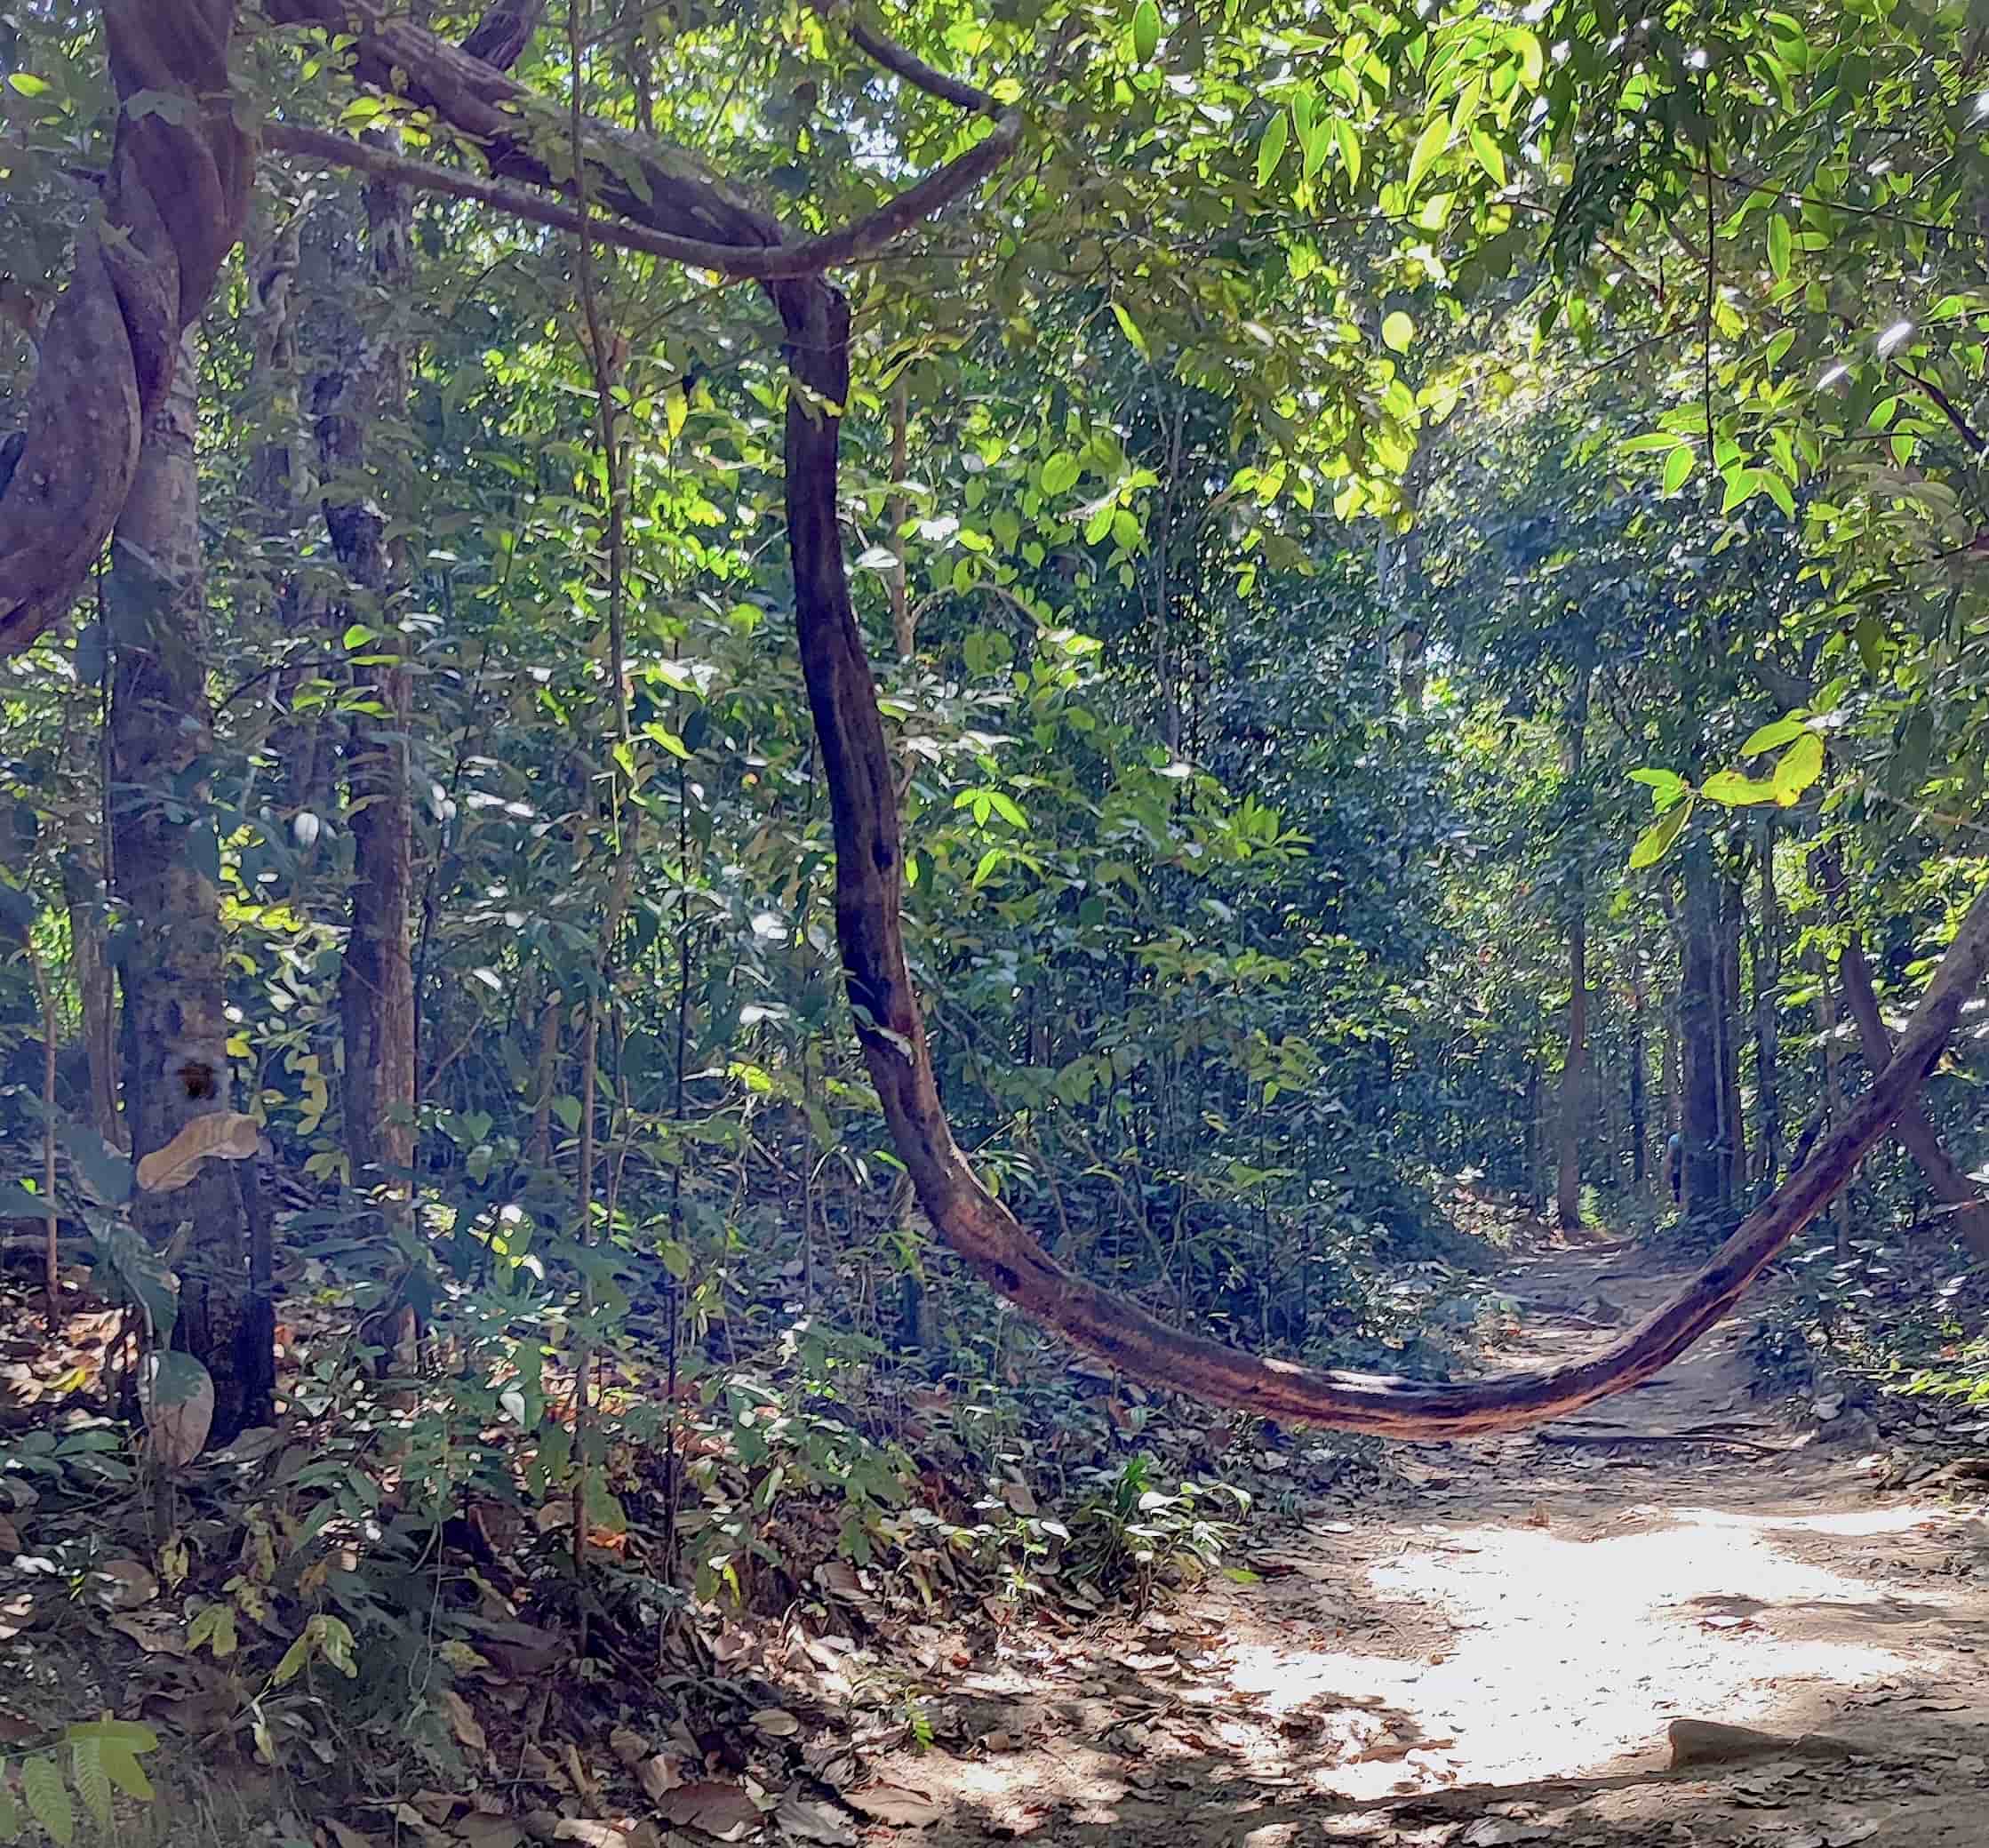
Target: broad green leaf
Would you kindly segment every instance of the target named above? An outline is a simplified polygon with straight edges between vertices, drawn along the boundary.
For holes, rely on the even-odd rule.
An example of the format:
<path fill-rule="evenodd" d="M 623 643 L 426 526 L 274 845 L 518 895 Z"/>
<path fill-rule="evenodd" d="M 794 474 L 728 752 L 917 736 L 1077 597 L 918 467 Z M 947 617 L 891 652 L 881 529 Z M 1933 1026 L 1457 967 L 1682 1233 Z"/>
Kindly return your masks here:
<path fill-rule="evenodd" d="M 1768 248 L 1771 271 L 1777 279 L 1785 278 L 1788 273 L 1793 246 L 1793 235 L 1787 220 L 1777 212 L 1770 218 L 1768 229 Z"/>
<path fill-rule="evenodd" d="M 38 1756 L 24 1760 L 21 1770 L 22 1791 L 30 1814 L 61 1848 L 70 1848 L 76 1835 L 74 1807 L 60 1768 L 53 1759 Z"/>
<path fill-rule="evenodd" d="M 1795 505 L 1791 485 L 1777 469 L 1763 468 L 1756 471 L 1761 485 L 1785 516 L 1793 519 L 1795 515 Z"/>
<path fill-rule="evenodd" d="M 1882 642 L 1884 632 L 1883 627 L 1877 618 L 1867 615 L 1860 619 L 1853 631 L 1854 640 L 1867 672 L 1876 676 L 1881 672 L 1883 664 Z"/>
<path fill-rule="evenodd" d="M 1675 493 L 1690 476 L 1696 464 L 1697 452 L 1690 444 L 1679 444 L 1667 457 L 1662 476 L 1662 491 L 1667 494 Z"/>
<path fill-rule="evenodd" d="M 1669 451 L 1677 445 L 1679 438 L 1669 431 L 1650 431 L 1637 434 L 1624 440 L 1618 445 L 1619 452 L 1626 455 Z"/>
<path fill-rule="evenodd" d="M 1678 803 L 1641 834 L 1634 844 L 1629 860 L 1630 868 L 1634 870 L 1647 868 L 1661 860 L 1681 834 L 1694 807 L 1694 802 L 1689 798 Z"/>
<path fill-rule="evenodd" d="M 1725 487 L 1721 511 L 1723 516 L 1735 511 L 1761 492 L 1763 485 L 1761 471 L 1743 465 L 1736 464 L 1727 468 L 1724 474 Z"/>
<path fill-rule="evenodd" d="M 1825 745 L 1821 735 L 1814 732 L 1808 732 L 1790 746 L 1777 764 L 1772 783 L 1777 800 L 1785 805 L 1792 805 L 1820 775 L 1825 763 Z"/>
<path fill-rule="evenodd" d="M 9 86 L 20 95 L 30 98 L 47 93 L 51 86 L 44 78 L 27 72 L 16 72 L 9 75 L 6 80 Z"/>
<path fill-rule="evenodd" d="M 1289 119 L 1284 112 L 1281 111 L 1271 118 L 1259 141 L 1256 166 L 1256 180 L 1259 188 L 1266 186 L 1281 163 L 1290 138 Z"/>
<path fill-rule="evenodd" d="M 101 1829 L 110 1828 L 114 1809 L 112 1784 L 105 1768 L 99 1741 L 83 1738 L 71 1745 L 71 1777 L 84 1807 Z"/>
<path fill-rule="evenodd" d="M 1474 124 L 1470 132 L 1470 143 L 1474 157 L 1496 187 L 1503 188 L 1506 185 L 1507 171 L 1504 153 L 1492 135 L 1482 125 Z"/>
<path fill-rule="evenodd" d="M 1059 495 L 1066 492 L 1077 483 L 1082 472 L 1082 463 L 1076 455 L 1067 451 L 1060 451 L 1050 457 L 1042 467 L 1042 491 L 1048 495 Z"/>
<path fill-rule="evenodd" d="M 1406 354 L 1413 339 L 1414 324 L 1410 316 L 1403 311 L 1396 310 L 1386 316 L 1381 326 L 1381 335 L 1385 344 L 1396 352 Z"/>
<path fill-rule="evenodd" d="M 1450 140 L 1450 119 L 1441 112 L 1426 124 L 1412 149 L 1405 185 L 1405 199 L 1413 197 L 1420 182 L 1434 162 L 1445 152 Z"/>
<path fill-rule="evenodd" d="M 1727 806 L 1750 805 L 1777 801 L 1777 793 L 1773 782 L 1752 779 L 1738 772 L 1728 770 L 1717 772 L 1706 779 L 1700 791 L 1705 797 Z"/>
<path fill-rule="evenodd" d="M 1145 64 L 1153 58 L 1161 33 L 1162 22 L 1159 10 L 1154 0 L 1139 0 L 1133 15 L 1132 28 L 1135 56 L 1138 63 Z"/>
<path fill-rule="evenodd" d="M 1787 744 L 1801 735 L 1805 729 L 1806 714 L 1799 711 L 1764 724 L 1752 732 L 1740 748 L 1739 754 L 1742 757 L 1750 757 Z"/>
<path fill-rule="evenodd" d="M 1362 145 L 1357 132 L 1350 122 L 1343 117 L 1335 121 L 1333 130 L 1350 189 L 1358 186 L 1362 167 Z"/>
<path fill-rule="evenodd" d="M 1689 786 L 1681 775 L 1667 769 L 1641 768 L 1630 772 L 1630 780 L 1650 788 L 1658 812 L 1662 813 L 1688 793 Z"/>
<path fill-rule="evenodd" d="M 104 1743 L 100 1748 L 101 1763 L 107 1774 L 114 1785 L 126 1795 L 140 1802 L 149 1802 L 155 1799 L 156 1792 L 143 1767 L 131 1752 L 112 1743 Z"/>

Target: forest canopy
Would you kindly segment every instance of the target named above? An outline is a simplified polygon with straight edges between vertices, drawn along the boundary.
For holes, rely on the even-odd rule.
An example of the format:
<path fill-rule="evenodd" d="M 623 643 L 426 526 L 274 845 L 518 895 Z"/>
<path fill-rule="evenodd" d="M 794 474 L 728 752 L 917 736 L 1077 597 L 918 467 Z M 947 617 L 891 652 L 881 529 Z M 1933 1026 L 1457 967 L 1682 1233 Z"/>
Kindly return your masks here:
<path fill-rule="evenodd" d="M 532 1495 L 563 1494 L 576 1540 L 623 1516 L 606 1464 L 638 1377 L 675 1409 L 778 1324 L 861 1368 L 973 1363 L 998 1382 L 1005 1320 L 955 1269 L 1130 1377 L 1274 1420 L 1430 1439 L 1531 1424 L 1649 1380 L 1799 1242 L 1845 1263 L 1857 1226 L 1987 1255 L 1972 1015 L 1986 964 L 1982 454 L 1989 445 L 1989 23 L 1961 4 L 1099 5 L 500 0 L 484 12 L 370 0 L 19 0 L 0 14 L 0 1004 L 8 1214 L 35 1245 L 53 1324 L 74 1252 L 129 1311 L 127 1405 L 184 1462 L 296 1407 L 291 1304 L 331 1302 L 377 1374 L 451 1339 L 457 1377 L 534 1436 Z M 1457 1190 L 1536 1210 L 1570 1238 L 1673 1211 L 1700 1269 L 1599 1350 L 1544 1370 L 1475 1377 L 1433 1352 L 1418 1274 L 1470 1262 Z"/>

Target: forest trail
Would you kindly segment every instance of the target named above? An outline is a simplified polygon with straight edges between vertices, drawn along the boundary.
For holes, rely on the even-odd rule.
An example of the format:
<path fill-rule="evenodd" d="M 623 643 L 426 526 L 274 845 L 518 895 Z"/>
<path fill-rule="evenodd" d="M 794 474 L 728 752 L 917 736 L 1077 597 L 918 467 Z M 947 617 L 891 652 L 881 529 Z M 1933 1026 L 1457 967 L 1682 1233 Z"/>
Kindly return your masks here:
<path fill-rule="evenodd" d="M 983 1743 L 964 1756 L 906 1753 L 878 1771 L 907 1793 L 896 1840 L 951 1844 L 1018 1836 L 1114 1848 L 1296 1848 L 1338 1841 L 1493 1847 L 1537 1840 L 1612 1848 L 1666 1842 L 1764 1848 L 1963 1848 L 1989 1836 L 1989 1523 L 1937 1487 L 1881 1494 L 1863 1460 L 1875 1441 L 1808 1442 L 1747 1394 L 1747 1308 L 1642 1390 L 1535 1433 L 1391 1452 L 1392 1491 L 1310 1509 L 1293 1530 L 1250 1555 L 1256 1583 L 1215 1582 L 1145 1618 L 1064 1638 L 1023 1630 L 946 1695 L 952 1731 Z M 1535 1365 L 1575 1354 L 1665 1294 L 1673 1279 L 1620 1248 L 1546 1256 L 1506 1280 L 1519 1314 L 1487 1356 L 1493 1364 Z M 1710 1721 L 1803 1740 L 1673 1772 L 1667 1731 L 1674 1720 Z"/>

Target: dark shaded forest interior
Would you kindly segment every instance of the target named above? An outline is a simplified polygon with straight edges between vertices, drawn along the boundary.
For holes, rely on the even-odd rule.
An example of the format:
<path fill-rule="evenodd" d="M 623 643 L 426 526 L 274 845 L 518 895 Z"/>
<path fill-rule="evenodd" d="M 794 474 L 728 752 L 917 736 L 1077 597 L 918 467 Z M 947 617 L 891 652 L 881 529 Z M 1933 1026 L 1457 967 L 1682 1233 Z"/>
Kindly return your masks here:
<path fill-rule="evenodd" d="M 0 0 L 0 1841 L 639 1848 L 721 1842 L 1623 1848 L 1962 1848 L 1989 1785 L 1989 1125 L 1985 1125 L 1989 629 L 1989 20 L 1971 0 L 1641 6 L 891 0 Z"/>

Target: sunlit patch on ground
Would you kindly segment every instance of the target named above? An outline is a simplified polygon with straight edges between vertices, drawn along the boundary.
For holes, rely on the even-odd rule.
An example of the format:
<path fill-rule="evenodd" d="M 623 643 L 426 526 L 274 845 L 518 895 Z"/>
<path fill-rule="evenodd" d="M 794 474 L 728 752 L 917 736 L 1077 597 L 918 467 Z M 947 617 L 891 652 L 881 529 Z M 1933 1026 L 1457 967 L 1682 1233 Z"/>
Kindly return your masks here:
<path fill-rule="evenodd" d="M 1275 1714 L 1328 1709 L 1338 1700 L 1377 1702 L 1393 1713 L 1398 1753 L 1374 1746 L 1314 1771 L 1315 1788 L 1358 1799 L 1402 1788 L 1405 1780 L 1510 1782 L 1594 1771 L 1659 1745 L 1670 1719 L 1686 1715 L 1739 1724 L 1805 1724 L 1822 1717 L 1824 1702 L 1803 1692 L 1842 1694 L 1927 1663 L 1923 1644 L 1910 1663 L 1880 1628 L 1940 1617 L 1943 1607 L 1854 1574 L 1800 1561 L 1786 1548 L 1793 1532 L 1841 1535 L 1897 1533 L 1935 1518 L 1926 1509 L 1793 1516 L 1675 1509 L 1659 1528 L 1586 1538 L 1530 1527 L 1480 1526 L 1417 1533 L 1394 1557 L 1367 1570 L 1367 1588 L 1391 1607 L 1419 1607 L 1448 1626 L 1450 1636 L 1420 1662 L 1356 1652 L 1300 1652 L 1259 1644 L 1237 1650 L 1232 1679 Z"/>

